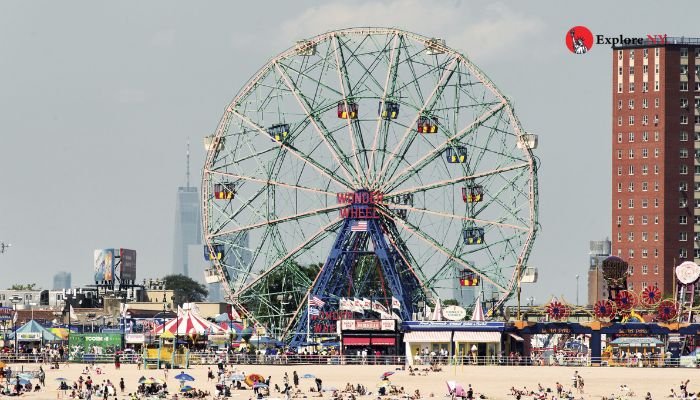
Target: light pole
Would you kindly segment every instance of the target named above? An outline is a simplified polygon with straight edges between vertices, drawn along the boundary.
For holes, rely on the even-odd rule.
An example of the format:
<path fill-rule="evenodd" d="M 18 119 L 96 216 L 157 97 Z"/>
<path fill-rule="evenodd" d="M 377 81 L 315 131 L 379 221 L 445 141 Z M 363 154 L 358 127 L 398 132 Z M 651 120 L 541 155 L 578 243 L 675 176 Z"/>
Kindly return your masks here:
<path fill-rule="evenodd" d="M 579 303 L 579 276 L 578 274 L 575 276 L 576 280 L 576 304 L 578 307 Z"/>
<path fill-rule="evenodd" d="M 16 327 L 17 313 L 16 305 L 23 300 L 21 298 L 17 296 L 13 296 L 11 299 L 13 306 L 14 311 L 13 320 L 14 343 L 15 351 L 15 355 L 17 358 L 18 352 L 18 342 L 17 333 L 15 327 Z"/>

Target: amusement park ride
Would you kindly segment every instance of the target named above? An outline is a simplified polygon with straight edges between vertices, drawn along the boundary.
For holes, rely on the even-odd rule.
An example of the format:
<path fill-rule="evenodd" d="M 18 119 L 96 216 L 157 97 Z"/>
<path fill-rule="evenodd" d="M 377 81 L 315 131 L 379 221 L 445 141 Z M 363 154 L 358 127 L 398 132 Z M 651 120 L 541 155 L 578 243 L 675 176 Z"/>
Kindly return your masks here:
<path fill-rule="evenodd" d="M 273 58 L 258 71 L 228 105 L 215 134 L 204 139 L 208 152 L 202 182 L 205 257 L 211 261 L 207 282 L 221 282 L 229 299 L 240 314 L 296 345 L 306 340 L 309 298 L 322 299 L 322 312 L 338 311 L 340 298 L 370 298 L 383 304 L 403 321 L 411 319 L 419 303 L 434 302 L 437 289 L 484 284 L 497 294 L 496 306 L 517 293 L 537 230 L 537 162 L 533 152 L 538 138 L 524 132 L 508 99 L 466 56 L 446 46 L 444 41 L 390 28 L 360 28 L 328 32 L 302 42 Z M 307 273 L 309 265 L 322 265 L 312 277 Z"/>

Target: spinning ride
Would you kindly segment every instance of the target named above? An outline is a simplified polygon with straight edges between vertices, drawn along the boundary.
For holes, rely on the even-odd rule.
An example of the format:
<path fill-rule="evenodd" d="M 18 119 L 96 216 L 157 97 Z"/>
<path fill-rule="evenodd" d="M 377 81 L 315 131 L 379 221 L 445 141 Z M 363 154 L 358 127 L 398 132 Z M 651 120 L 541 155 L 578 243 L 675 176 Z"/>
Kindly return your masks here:
<path fill-rule="evenodd" d="M 487 285 L 499 304 L 511 296 L 528 258 L 537 227 L 537 186 L 534 136 L 524 133 L 509 101 L 484 74 L 463 55 L 446 46 L 443 41 L 395 29 L 363 28 L 332 31 L 299 43 L 266 63 L 226 108 L 215 135 L 206 138 L 208 152 L 203 174 L 203 219 L 207 257 L 213 264 L 207 274 L 209 282 L 222 282 L 228 298 L 242 314 L 295 343 L 304 341 L 309 297 L 322 299 L 322 311 L 338 310 L 341 297 L 371 298 L 392 309 L 404 320 L 411 319 L 419 300 L 431 300 L 438 289 L 455 287 L 467 273 Z"/>

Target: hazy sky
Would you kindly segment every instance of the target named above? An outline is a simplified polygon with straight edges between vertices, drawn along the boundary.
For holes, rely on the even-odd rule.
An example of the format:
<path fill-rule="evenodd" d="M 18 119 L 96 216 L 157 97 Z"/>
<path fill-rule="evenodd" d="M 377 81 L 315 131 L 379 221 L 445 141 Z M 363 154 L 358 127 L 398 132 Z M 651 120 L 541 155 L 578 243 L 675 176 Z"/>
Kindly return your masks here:
<path fill-rule="evenodd" d="M 654 33 L 697 37 L 700 1 L 678 1 L 669 6 L 657 1 L 576 2 L 412 1 L 127 1 L 2 1 L 0 7 L 0 239 L 14 246 L 0 257 L 1 287 L 17 282 L 34 282 L 49 288 L 55 271 L 72 271 L 74 285 L 91 282 L 93 248 L 128 247 L 138 250 L 137 278 L 160 276 L 171 270 L 176 186 L 185 185 L 185 139 L 192 138 L 192 178 L 199 182 L 204 153 L 200 138 L 214 131 L 225 107 L 242 85 L 269 59 L 300 39 L 334 29 L 355 26 L 391 26 L 446 39 L 448 45 L 465 53 L 512 99 L 524 129 L 540 135 L 540 231 L 529 264 L 540 269 L 540 283 L 524 288 L 523 294 L 544 302 L 553 294 L 575 301 L 575 274 L 581 274 L 580 297 L 585 301 L 588 240 L 610 236 L 611 48 L 597 45 L 586 55 L 572 55 L 563 42 L 569 27 L 585 24 L 594 34 L 638 36 Z"/>

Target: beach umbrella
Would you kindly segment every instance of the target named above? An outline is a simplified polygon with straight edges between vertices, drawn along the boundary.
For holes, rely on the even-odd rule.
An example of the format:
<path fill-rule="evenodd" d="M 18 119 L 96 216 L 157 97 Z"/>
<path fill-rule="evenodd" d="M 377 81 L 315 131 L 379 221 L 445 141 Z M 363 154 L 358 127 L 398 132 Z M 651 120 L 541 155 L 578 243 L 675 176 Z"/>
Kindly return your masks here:
<path fill-rule="evenodd" d="M 266 380 L 265 379 L 262 375 L 254 373 L 249 375 L 245 378 L 245 382 L 248 386 L 252 387 L 255 382 L 263 382 Z"/>
<path fill-rule="evenodd" d="M 192 386 L 186 385 L 181 388 L 180 387 L 180 392 L 186 392 L 190 391 L 194 389 Z"/>
<path fill-rule="evenodd" d="M 35 377 L 32 374 L 28 373 L 21 373 L 17 375 L 17 376 L 22 379 L 29 380 L 33 379 Z"/>
<path fill-rule="evenodd" d="M 4 368 L 6 367 L 6 363 L 1 361 L 0 362 L 0 368 Z"/>
<path fill-rule="evenodd" d="M 228 377 L 227 376 L 227 380 L 234 381 L 241 381 L 245 380 L 245 376 L 241 374 L 234 374 Z"/>
<path fill-rule="evenodd" d="M 62 377 L 58 377 L 60 378 L 57 378 L 54 380 L 59 381 L 67 381 L 67 379 Z"/>
<path fill-rule="evenodd" d="M 388 372 L 384 372 L 381 376 L 380 379 L 384 379 L 396 373 L 393 371 L 386 371 Z"/>
<path fill-rule="evenodd" d="M 316 378 L 315 375 L 311 374 L 307 374 L 309 373 L 302 375 L 301 378 L 304 379 L 314 379 Z"/>
<path fill-rule="evenodd" d="M 30 380 L 24 379 L 20 379 L 19 382 L 19 384 L 24 386 L 25 385 L 32 382 L 28 381 Z"/>
<path fill-rule="evenodd" d="M 260 382 L 256 382 L 253 386 L 254 390 L 256 388 L 267 388 L 268 386 L 267 384 Z"/>
<path fill-rule="evenodd" d="M 329 387 L 324 387 L 323 386 L 322 391 L 327 392 L 335 391 L 339 390 L 335 387 L 331 387 L 333 386 Z"/>
<path fill-rule="evenodd" d="M 141 376 L 143 377 L 139 378 L 138 383 L 140 384 L 144 384 L 146 382 L 147 378 L 145 376 Z"/>
<path fill-rule="evenodd" d="M 155 383 L 155 380 L 153 378 L 149 378 L 145 380 L 141 383 L 147 384 L 145 385 L 150 385 Z"/>
<path fill-rule="evenodd" d="M 165 381 L 159 378 L 151 378 L 151 379 L 154 383 L 159 384 L 161 385 L 165 383 Z"/>
<path fill-rule="evenodd" d="M 196 380 L 190 375 L 183 372 L 181 372 L 181 373 L 175 376 L 175 379 L 179 381 L 192 381 Z"/>

